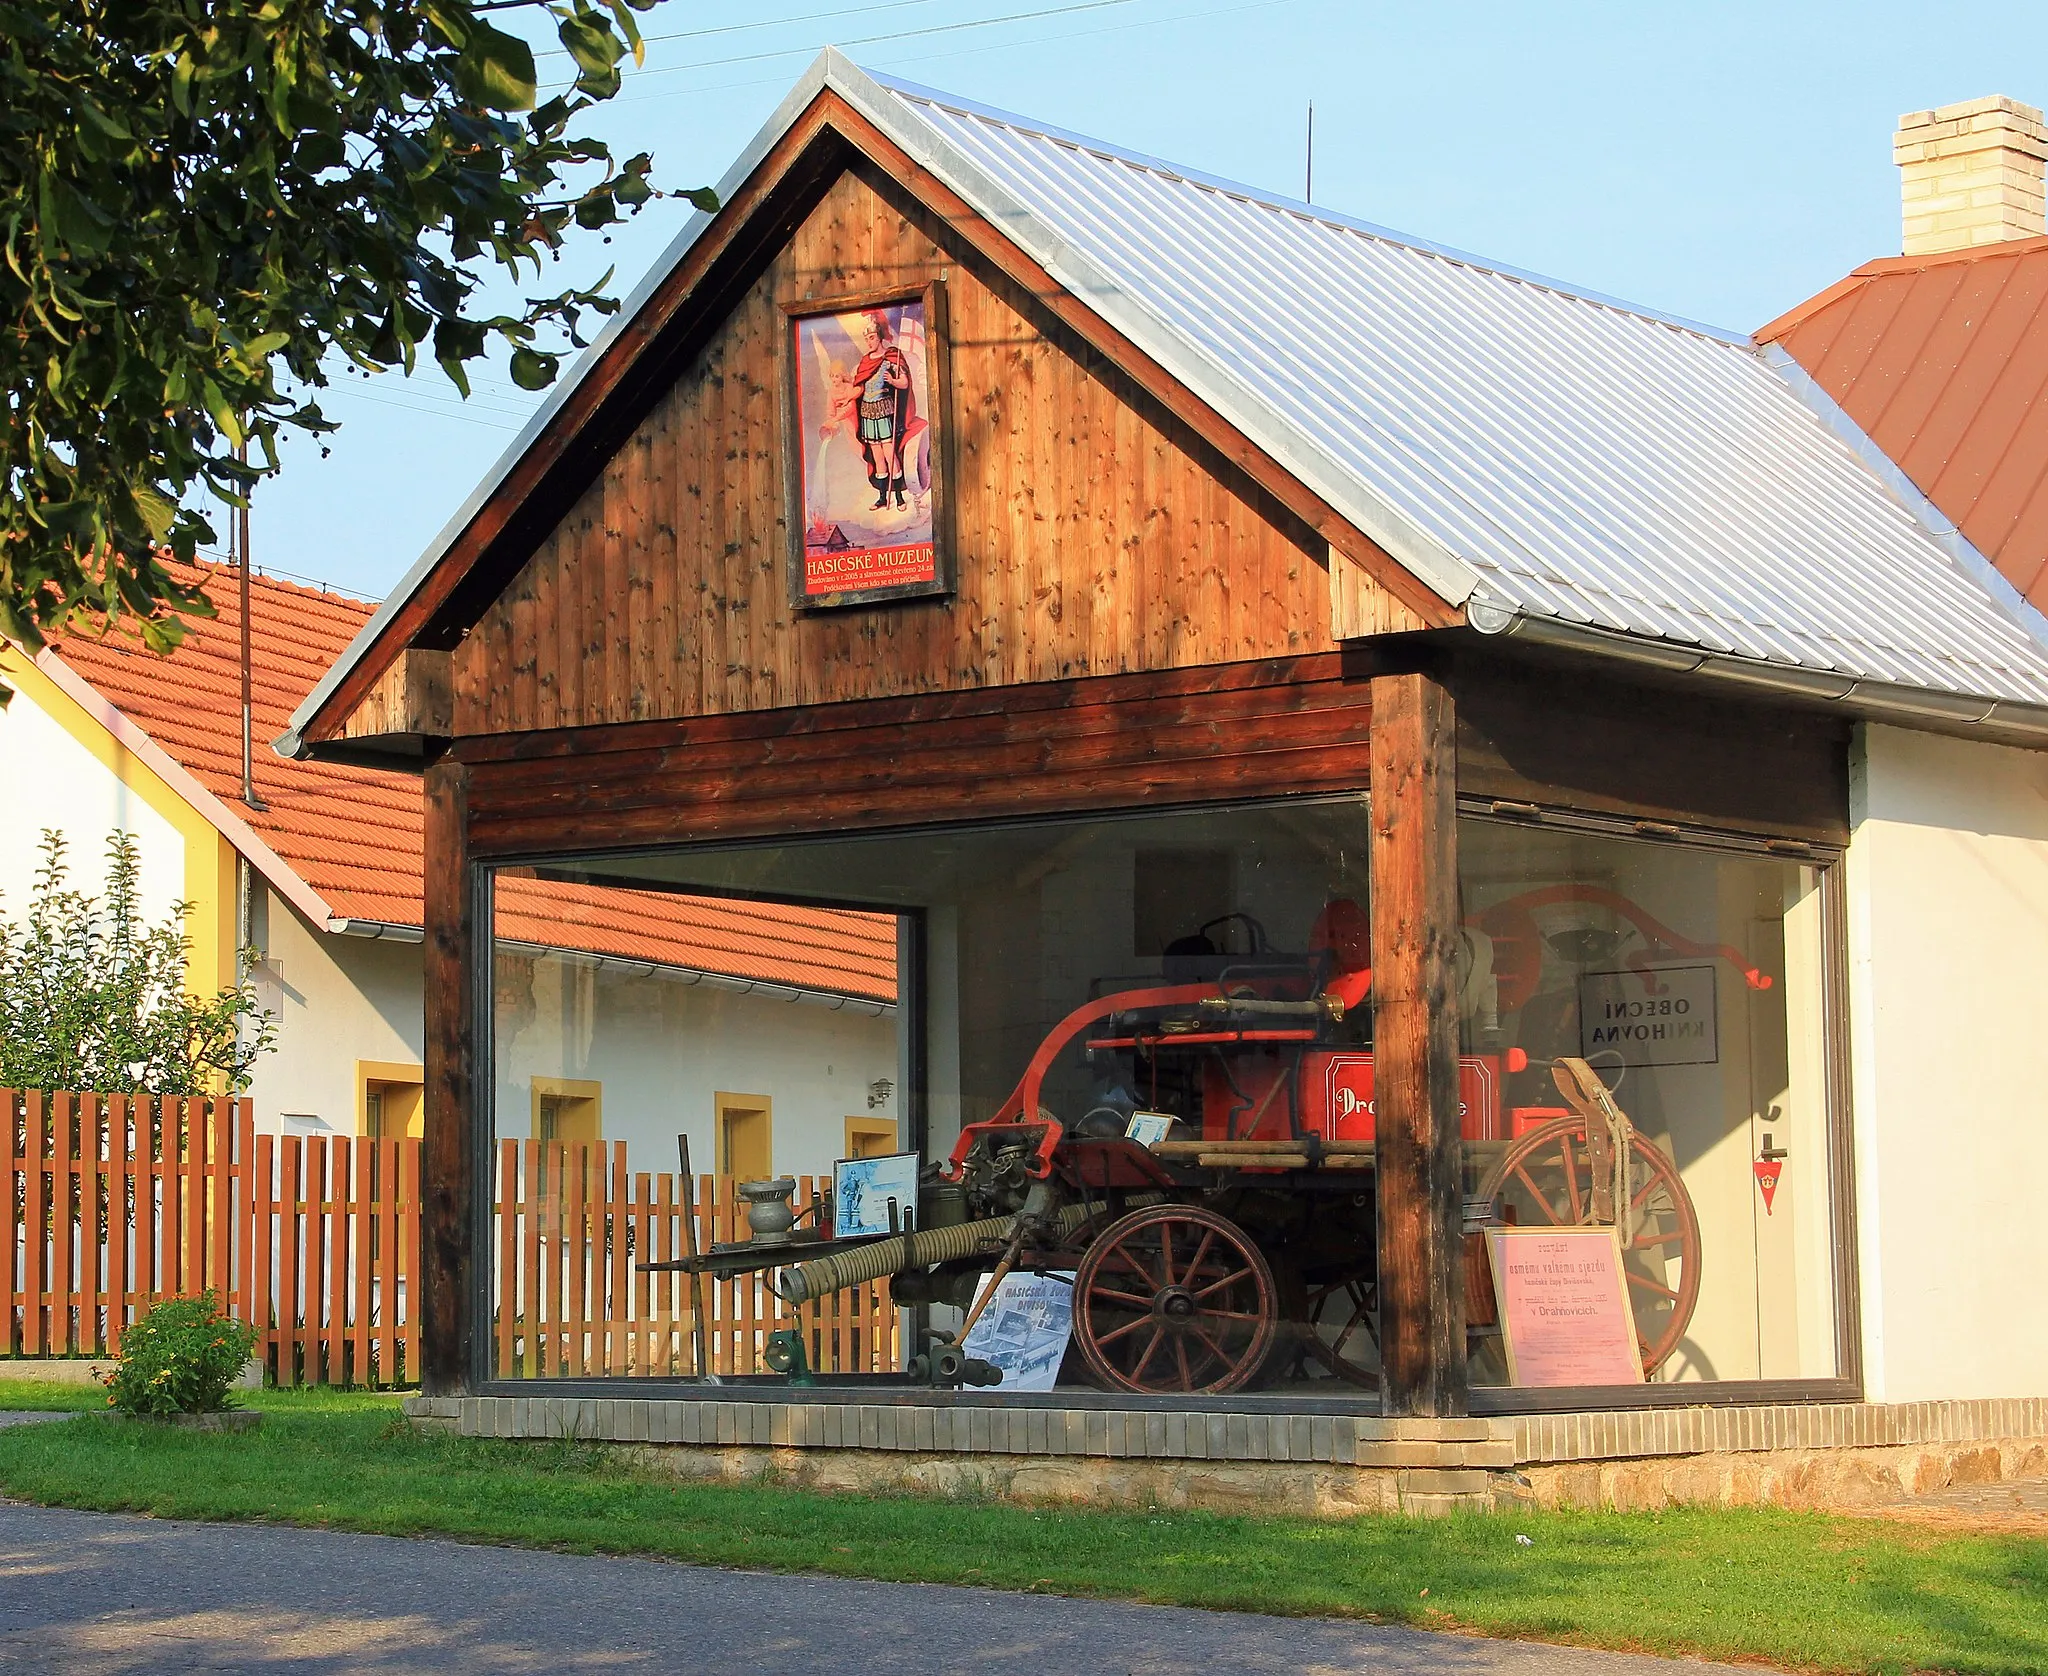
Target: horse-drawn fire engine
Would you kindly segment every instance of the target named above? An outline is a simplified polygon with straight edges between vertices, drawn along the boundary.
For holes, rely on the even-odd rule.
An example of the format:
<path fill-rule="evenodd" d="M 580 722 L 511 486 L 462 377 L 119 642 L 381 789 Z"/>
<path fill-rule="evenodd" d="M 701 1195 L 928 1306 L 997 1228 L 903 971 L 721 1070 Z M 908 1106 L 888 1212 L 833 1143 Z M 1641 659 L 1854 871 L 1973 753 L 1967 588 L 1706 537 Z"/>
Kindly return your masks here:
<path fill-rule="evenodd" d="M 1374 1066 L 1369 1036 L 1370 951 L 1364 911 L 1346 899 L 1326 906 L 1301 957 L 1273 955 L 1255 922 L 1214 923 L 1166 958 L 1163 982 L 1102 993 L 1071 1012 L 1039 1044 L 1013 1093 L 991 1117 L 965 1126 L 945 1163 L 929 1170 L 914 1225 L 899 1235 L 784 1266 L 777 1285 L 792 1301 L 891 1274 L 897 1301 L 971 1304 L 1012 1268 L 1073 1275 L 1073 1351 L 1090 1381 L 1114 1391 L 1209 1393 L 1325 1379 L 1369 1387 L 1378 1383 Z M 1458 1067 L 1466 1160 L 1466 1316 L 1474 1357 L 1486 1357 L 1499 1329 L 1480 1231 L 1487 1225 L 1609 1224 L 1617 1228 L 1645 1373 L 1653 1377 L 1681 1340 L 1699 1288 L 1700 1238 L 1694 1210 L 1673 1160 L 1635 1129 L 1586 1059 L 1561 1055 L 1549 1068 L 1563 1106 L 1509 1106 L 1503 1084 L 1531 1070 L 1523 1053 L 1469 1052 Z M 1527 900 L 1497 909 L 1486 942 L 1505 945 L 1511 1001 L 1527 999 L 1515 938 L 1534 931 Z M 1049 1078 L 1079 1054 L 1097 1096 L 1081 1110 L 1055 1111 L 1044 1096 Z M 1637 913 L 1653 949 L 1702 952 Z"/>

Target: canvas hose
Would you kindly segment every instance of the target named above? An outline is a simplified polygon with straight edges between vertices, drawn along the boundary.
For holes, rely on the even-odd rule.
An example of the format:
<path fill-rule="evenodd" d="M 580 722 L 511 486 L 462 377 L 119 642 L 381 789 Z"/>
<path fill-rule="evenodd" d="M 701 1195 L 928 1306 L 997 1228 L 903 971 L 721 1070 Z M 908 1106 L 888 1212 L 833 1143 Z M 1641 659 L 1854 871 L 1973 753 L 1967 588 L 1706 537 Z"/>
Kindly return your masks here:
<path fill-rule="evenodd" d="M 801 1303 L 905 1270 L 971 1257 L 985 1244 L 1001 1244 L 1013 1237 L 1019 1217 L 1012 1215 L 896 1235 L 853 1250 L 783 1268 L 775 1278 L 775 1290 L 788 1302 Z M 1101 1200 L 1065 1205 L 1052 1219 L 1052 1230 L 1061 1237 L 1072 1232 L 1090 1217 L 1107 1209 Z M 1132 1194 L 1125 1202 L 1133 1207 L 1160 1200 L 1162 1194 Z"/>

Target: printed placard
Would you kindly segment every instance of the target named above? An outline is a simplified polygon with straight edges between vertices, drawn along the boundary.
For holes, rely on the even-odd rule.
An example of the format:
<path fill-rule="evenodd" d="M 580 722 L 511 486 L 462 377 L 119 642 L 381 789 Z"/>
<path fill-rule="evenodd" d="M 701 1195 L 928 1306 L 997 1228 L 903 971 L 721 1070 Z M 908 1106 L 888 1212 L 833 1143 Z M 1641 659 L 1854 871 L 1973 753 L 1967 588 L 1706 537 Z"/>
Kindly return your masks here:
<path fill-rule="evenodd" d="M 852 297 L 790 308 L 787 394 L 792 415 L 787 429 L 793 600 L 802 609 L 857 604 L 943 592 L 947 588 L 943 508 L 945 485 L 939 426 L 945 368 L 936 286 L 909 295 Z"/>
<path fill-rule="evenodd" d="M 897 1230 L 913 1226 L 917 1210 L 920 1155 L 908 1152 L 868 1158 L 838 1160 L 834 1166 L 833 1229 L 835 1236 L 891 1234 L 890 1205 L 895 1204 Z"/>
<path fill-rule="evenodd" d="M 1640 1348 L 1629 1300 L 1618 1231 L 1609 1226 L 1486 1229 L 1486 1235 L 1511 1383 L 1520 1386 L 1593 1386 L 1643 1383 Z"/>
<path fill-rule="evenodd" d="M 1711 963 L 1586 973 L 1579 980 L 1581 1055 L 1593 1062 L 1637 1067 L 1718 1063 L 1717 974 Z"/>
<path fill-rule="evenodd" d="M 1026 1274 L 1014 1271 L 1004 1276 L 993 1298 L 961 1345 L 966 1354 L 989 1361 L 1003 1373 L 999 1388 L 1005 1391 L 1044 1391 L 1053 1389 L 1071 1336 L 1073 1313 L 1073 1273 L 1065 1270 Z M 987 1292 L 990 1276 L 983 1276 L 976 1298 Z"/>

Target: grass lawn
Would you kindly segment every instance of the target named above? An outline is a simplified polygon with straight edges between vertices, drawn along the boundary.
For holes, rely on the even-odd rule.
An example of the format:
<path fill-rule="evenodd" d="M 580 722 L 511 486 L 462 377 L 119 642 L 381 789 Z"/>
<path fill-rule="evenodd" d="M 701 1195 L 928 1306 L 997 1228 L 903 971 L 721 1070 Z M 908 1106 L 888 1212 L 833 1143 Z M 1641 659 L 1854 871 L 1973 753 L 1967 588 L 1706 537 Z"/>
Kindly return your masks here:
<path fill-rule="evenodd" d="M 252 1398 L 268 1417 L 255 1435 L 192 1435 L 79 1421 L 0 1430 L 0 1490 L 31 1502 L 199 1519 L 247 1519 L 878 1579 L 936 1581 L 1229 1609 L 1344 1616 L 1596 1646 L 1750 1659 L 1814 1670 L 2015 1672 L 2048 1670 L 2048 1543 L 1766 1510 L 1317 1521 L 1156 1512 L 1046 1511 L 951 1499 L 830 1497 L 773 1486 L 693 1487 L 627 1466 L 599 1448 L 568 1443 L 521 1444 L 412 1435 L 391 1397 L 327 1392 L 264 1392 Z M 0 1382 L 0 1409 L 96 1407 L 96 1392 Z"/>

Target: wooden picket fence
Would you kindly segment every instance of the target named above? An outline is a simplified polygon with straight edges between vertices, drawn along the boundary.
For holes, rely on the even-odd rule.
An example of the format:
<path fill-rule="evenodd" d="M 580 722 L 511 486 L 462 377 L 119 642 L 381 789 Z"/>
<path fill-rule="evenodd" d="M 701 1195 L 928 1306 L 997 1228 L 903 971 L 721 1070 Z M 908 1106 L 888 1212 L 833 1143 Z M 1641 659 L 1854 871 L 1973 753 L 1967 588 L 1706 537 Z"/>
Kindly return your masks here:
<path fill-rule="evenodd" d="M 117 1356 L 123 1332 L 157 1299 L 212 1289 L 232 1315 L 258 1327 L 257 1354 L 277 1384 L 398 1385 L 419 1365 L 413 1281 L 419 1270 L 420 1144 L 417 1140 L 257 1135 L 247 1100 L 0 1091 L 0 1181 L 12 1210 L 0 1347 L 8 1357 Z M 680 1181 L 674 1174 L 627 1173 L 623 1143 L 589 1147 L 507 1141 L 499 1147 L 495 1242 L 500 1264 L 490 1333 L 500 1374 L 687 1375 L 693 1370 L 689 1286 L 684 1276 L 641 1270 L 638 1255 L 677 1256 L 684 1250 Z M 800 1325 L 815 1369 L 881 1371 L 899 1366 L 898 1317 L 882 1282 L 815 1302 L 793 1314 L 759 1275 L 703 1284 L 710 1368 L 724 1374 L 757 1372 L 768 1333 Z M 695 1198 L 699 1247 L 744 1235 L 746 1215 L 731 1178 L 700 1177 Z M 798 1206 L 810 1203 L 818 1184 L 800 1177 Z"/>
<path fill-rule="evenodd" d="M 693 1367 L 690 1281 L 680 1273 L 647 1271 L 640 1260 L 663 1261 L 684 1255 L 684 1214 L 677 1175 L 628 1171 L 623 1141 L 589 1147 L 502 1140 L 497 1159 L 495 1365 L 499 1376 L 687 1375 Z M 763 1372 L 760 1356 L 768 1335 L 783 1328 L 802 1329 L 809 1366 L 818 1371 L 887 1371 L 899 1366 L 898 1314 L 883 1280 L 818 1299 L 794 1310 L 757 1275 L 703 1284 L 707 1357 L 711 1370 L 722 1375 Z M 731 1177 L 702 1176 L 695 1199 L 697 1249 L 745 1237 L 747 1211 Z M 800 1176 L 793 1203 L 801 1213 L 820 1191 L 815 1178 Z"/>
<path fill-rule="evenodd" d="M 117 1354 L 123 1330 L 156 1298 L 213 1290 L 236 1317 L 249 1320 L 254 1297 L 249 1262 L 247 1103 L 193 1098 L 20 1093 L 0 1090 L 0 1170 L 12 1214 L 7 1290 L 6 1351 L 19 1357 Z"/>

